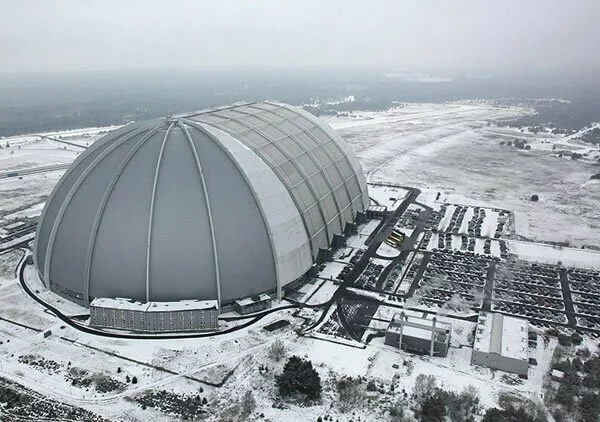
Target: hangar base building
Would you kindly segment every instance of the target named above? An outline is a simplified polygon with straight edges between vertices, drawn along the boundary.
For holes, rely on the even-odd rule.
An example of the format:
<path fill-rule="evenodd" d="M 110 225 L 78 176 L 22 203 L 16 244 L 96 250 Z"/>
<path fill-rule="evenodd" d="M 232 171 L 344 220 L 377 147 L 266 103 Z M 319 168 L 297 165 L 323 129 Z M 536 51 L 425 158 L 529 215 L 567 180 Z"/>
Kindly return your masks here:
<path fill-rule="evenodd" d="M 480 312 L 477 325 L 471 363 L 475 365 L 479 365 L 520 375 L 527 376 L 529 363 L 528 346 L 528 320 L 512 317 L 497 313 Z"/>
<path fill-rule="evenodd" d="M 366 214 L 369 204 L 366 180 L 357 159 L 345 141 L 327 124 L 301 109 L 273 102 L 262 102 L 234 106 L 154 120 L 125 126 L 106 135 L 81 154 L 58 182 L 45 204 L 37 230 L 33 257 L 40 278 L 48 289 L 75 303 L 104 312 L 112 306 L 117 313 L 130 305 L 98 299 L 129 298 L 131 303 L 177 303 L 181 301 L 216 301 L 218 311 L 233 310 L 237 300 L 248 309 L 261 306 L 250 306 L 242 300 L 263 294 L 279 298 L 302 283 L 312 266 L 331 254 L 331 250 Z"/>
<path fill-rule="evenodd" d="M 149 332 L 154 333 L 214 330 L 218 329 L 218 321 L 219 309 L 216 301 L 206 301 L 188 300 L 176 302 L 150 302 L 146 303 L 136 302 L 123 298 L 110 299 L 106 298 L 96 298 L 90 304 L 90 326 L 98 328 L 107 328 L 127 330 L 137 332 Z"/>

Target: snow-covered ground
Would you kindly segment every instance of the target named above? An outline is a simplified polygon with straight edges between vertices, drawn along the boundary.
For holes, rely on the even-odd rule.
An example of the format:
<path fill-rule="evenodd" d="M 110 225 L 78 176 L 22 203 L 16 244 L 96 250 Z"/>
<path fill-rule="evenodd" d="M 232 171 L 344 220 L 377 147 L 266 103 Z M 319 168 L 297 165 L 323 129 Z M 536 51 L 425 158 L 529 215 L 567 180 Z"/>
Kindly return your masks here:
<path fill-rule="evenodd" d="M 596 269 L 600 269 L 600 251 L 586 249 L 586 250 L 529 242 L 512 240 L 507 241 L 510 252 L 519 256 L 519 258 L 530 261 L 553 264 L 561 263 L 566 266 L 572 266 L 581 268 Z"/>
<path fill-rule="evenodd" d="M 515 129 L 488 126 L 488 122 L 499 119 L 514 118 L 529 111 L 517 108 L 499 108 L 481 101 L 442 104 L 404 104 L 402 108 L 384 112 L 361 113 L 371 119 L 359 120 L 337 117 L 329 118 L 329 123 L 342 134 L 354 149 L 369 180 L 395 183 L 427 189 L 435 194 L 441 192 L 441 201 L 479 205 L 514 210 L 520 234 L 536 240 L 567 241 L 574 245 L 600 245 L 600 181 L 590 181 L 590 176 L 598 172 L 597 166 L 588 162 L 560 159 L 551 155 L 552 143 L 561 143 L 562 136 L 547 134 L 519 134 Z M 513 140 L 525 135 L 532 147 L 529 151 L 499 145 L 501 141 Z M 528 200 L 532 194 L 539 194 L 539 203 Z M 423 194 L 418 200 L 425 201 Z"/>
<path fill-rule="evenodd" d="M 389 210 L 396 209 L 401 203 L 408 195 L 409 191 L 405 189 L 393 187 L 385 186 L 369 185 L 369 196 L 379 204 L 383 206 L 387 206 Z"/>

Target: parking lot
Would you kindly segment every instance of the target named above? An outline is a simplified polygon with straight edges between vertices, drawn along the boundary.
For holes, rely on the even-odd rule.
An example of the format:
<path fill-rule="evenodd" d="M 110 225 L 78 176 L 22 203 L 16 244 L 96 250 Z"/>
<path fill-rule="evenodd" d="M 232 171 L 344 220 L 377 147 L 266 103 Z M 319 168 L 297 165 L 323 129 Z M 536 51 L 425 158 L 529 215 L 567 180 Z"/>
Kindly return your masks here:
<path fill-rule="evenodd" d="M 424 257 L 423 253 L 418 252 L 408 256 L 411 257 L 405 262 L 399 262 L 392 269 L 382 284 L 382 289 L 387 293 L 393 294 L 394 293 L 402 295 L 407 294 L 416 276 Z"/>
<path fill-rule="evenodd" d="M 492 310 L 532 319 L 562 324 L 567 322 L 566 309 L 562 291 L 559 270 L 554 266 L 515 260 L 511 260 L 497 265 L 492 298 Z"/>
<path fill-rule="evenodd" d="M 355 287 L 363 288 L 368 290 L 376 288 L 377 281 L 384 267 L 383 265 L 371 262 L 369 262 L 365 269 L 358 278 L 355 283 Z"/>
<path fill-rule="evenodd" d="M 435 232 L 436 231 L 448 233 L 456 235 L 461 234 L 473 237 L 480 237 L 497 239 L 501 238 L 507 233 L 509 221 L 511 217 L 511 213 L 505 210 L 472 206 L 467 206 L 455 204 L 442 204 L 440 210 L 434 213 L 427 227 Z"/>
<path fill-rule="evenodd" d="M 473 307 L 482 307 L 483 291 L 487 279 L 491 260 L 457 251 L 452 252 L 444 252 L 432 253 L 427 261 L 422 277 L 418 282 L 418 287 L 415 293 L 418 297 L 424 299 L 426 303 L 430 301 L 444 303 L 451 299 L 453 295 L 458 294 Z"/>
<path fill-rule="evenodd" d="M 600 272 L 593 270 L 570 268 L 565 271 L 572 298 L 574 311 L 576 315 L 576 321 L 578 326 L 589 328 L 600 328 Z"/>

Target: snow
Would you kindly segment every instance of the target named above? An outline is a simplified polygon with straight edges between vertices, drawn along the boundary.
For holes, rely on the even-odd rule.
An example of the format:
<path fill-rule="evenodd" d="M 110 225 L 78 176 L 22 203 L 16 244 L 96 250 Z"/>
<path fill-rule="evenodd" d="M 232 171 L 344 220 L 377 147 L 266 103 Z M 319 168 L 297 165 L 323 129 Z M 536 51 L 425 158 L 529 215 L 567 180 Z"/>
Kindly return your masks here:
<path fill-rule="evenodd" d="M 340 273 L 346 265 L 342 263 L 336 262 L 330 262 L 332 263 L 327 263 L 324 269 L 318 273 L 318 277 L 325 279 L 335 279 Z"/>
<path fill-rule="evenodd" d="M 521 259 L 543 263 L 556 264 L 560 261 L 564 266 L 572 266 L 591 269 L 600 269 L 600 252 L 587 249 L 580 249 L 550 245 L 546 244 L 513 240 L 507 241 L 510 252 L 519 256 Z"/>
<path fill-rule="evenodd" d="M 243 306 L 255 303 L 257 302 L 252 298 L 250 297 L 239 300 L 235 302 L 241 306 Z M 270 296 L 266 294 L 260 294 L 258 298 L 258 301 L 267 301 L 272 300 Z M 218 303 L 215 301 L 209 301 L 211 302 L 215 302 L 213 308 L 218 308 Z"/>
<path fill-rule="evenodd" d="M 352 248 L 359 249 L 366 249 L 364 241 L 365 242 L 368 238 L 376 229 L 381 222 L 381 220 L 377 219 L 371 219 L 368 223 L 360 225 L 357 230 L 358 234 L 349 237 L 346 241 L 347 246 Z"/>
<path fill-rule="evenodd" d="M 501 108 L 482 101 L 439 104 L 405 104 L 400 108 L 378 113 L 363 112 L 370 120 L 354 121 L 334 117 L 328 121 L 342 135 L 355 151 L 370 182 L 394 182 L 423 189 L 418 201 L 429 204 L 438 192 L 442 193 L 440 200 L 444 202 L 477 204 L 488 207 L 514 210 L 517 215 L 517 227 L 522 235 L 536 240 L 567 241 L 574 245 L 600 244 L 600 232 L 597 228 L 597 222 L 600 218 L 600 193 L 599 184 L 588 183 L 591 175 L 599 172 L 593 164 L 571 160 L 561 160 L 551 156 L 549 151 L 535 149 L 535 145 L 545 145 L 545 138 L 557 143 L 563 137 L 546 134 L 531 135 L 532 150 L 527 152 L 499 145 L 498 133 L 504 133 L 511 137 L 517 132 L 513 129 L 488 126 L 489 121 L 515 118 L 528 113 L 528 109 L 516 107 Z M 532 194 L 539 194 L 540 202 L 528 201 Z M 494 134 L 488 132 L 493 127 Z"/>
<path fill-rule="evenodd" d="M 90 304 L 91 307 L 128 310 L 148 312 L 156 312 L 177 311 L 205 309 L 218 309 L 218 302 L 214 300 L 198 301 L 200 300 L 186 300 L 171 302 L 146 302 L 144 303 L 125 298 L 118 298 L 114 299 L 110 298 L 95 298 Z"/>
<path fill-rule="evenodd" d="M 402 330 L 400 330 L 400 322 L 395 326 L 391 326 L 390 329 L 400 332 L 401 331 L 403 336 L 408 336 L 427 340 L 431 340 L 432 334 L 433 320 L 431 319 L 406 315 L 406 322 L 403 326 Z M 436 332 L 438 329 L 452 331 L 452 326 L 449 324 L 436 321 Z M 393 320 L 397 320 L 401 318 L 400 314 L 396 314 Z"/>
<path fill-rule="evenodd" d="M 0 373 L 60 401 L 82 405 L 113 420 L 174 420 L 171 416 L 140 408 L 123 398 L 151 388 L 180 392 L 197 392 L 200 384 L 185 377 L 210 378 L 224 370 L 235 369 L 231 381 L 222 389 L 203 386 L 211 403 L 232 403 L 247 389 L 255 391 L 260 411 L 270 420 L 311 420 L 332 411 L 332 390 L 327 390 L 323 403 L 310 408 L 291 405 L 285 410 L 273 408 L 274 378 L 263 378 L 254 372 L 260 364 L 267 364 L 272 372 L 280 372 L 284 362 L 269 361 L 266 350 L 274 339 L 281 339 L 290 353 L 311 359 L 326 386 L 342 375 L 365 376 L 389 383 L 397 373 L 400 387 L 410 392 L 419 373 L 435 375 L 441 387 L 458 391 L 471 384 L 479 390 L 483 406 L 497 406 L 498 394 L 508 391 L 538 399 L 556 341 L 538 341 L 538 348 L 530 354 L 539 361 L 522 385 L 504 385 L 490 369 L 471 366 L 471 333 L 476 324 L 437 313 L 438 322 L 452 325 L 451 346 L 446 358 L 417 357 L 383 344 L 383 338 L 373 338 L 367 346 L 351 340 L 313 332 L 304 337 L 295 335 L 320 318 L 321 309 L 277 310 L 249 327 L 224 335 L 193 339 L 135 341 L 97 337 L 70 328 L 23 293 L 13 272 L 23 253 L 0 254 L 0 317 Z M 589 183 L 589 175 L 598 170 L 588 163 L 557 159 L 547 154 L 552 145 L 562 141 L 570 148 L 579 147 L 575 138 L 521 133 L 533 147 L 528 153 L 498 146 L 498 139 L 514 137 L 516 130 L 486 125 L 490 119 L 519 117 L 528 111 L 518 108 L 498 108 L 481 101 L 440 104 L 405 104 L 400 108 L 381 113 L 364 112 L 361 119 L 330 118 L 355 150 L 370 180 L 395 183 L 422 188 L 418 201 L 438 209 L 443 202 L 487 207 L 481 236 L 493 236 L 499 215 L 492 208 L 515 209 L 515 226 L 519 234 L 537 239 L 567 241 L 577 245 L 600 242 L 597 220 L 600 216 L 600 192 L 597 183 Z M 51 172 L 0 180 L 0 225 L 15 219 L 37 217 L 62 171 Z M 80 149 L 31 136 L 10 138 L 15 147 L 0 150 L 0 171 L 70 163 L 80 153 Z M 108 374 L 121 380 L 127 375 L 138 377 L 139 385 L 128 384 L 124 392 L 100 394 L 70 385 L 64 378 L 64 366 L 56 374 L 42 372 L 18 361 L 18 356 L 32 353 L 66 366 L 68 362 L 94 373 Z M 329 279 L 336 276 L 382 221 L 374 220 L 358 227 L 359 233 L 349 239 L 347 247 L 335 253 L 333 262 L 300 289 L 301 300 L 311 304 L 328 302 L 339 287 Z M 510 250 L 522 258 L 599 269 L 600 252 L 510 240 Z M 45 300 L 70 315 L 85 314 L 88 310 L 45 291 L 33 266 L 25 267 L 26 282 Z M 405 189 L 369 186 L 371 196 L 389 207 L 396 207 L 406 195 Z M 375 315 L 384 321 L 372 321 L 363 338 L 387 327 L 387 321 L 400 309 L 381 305 Z M 51 134 L 84 144 L 98 139 L 91 129 Z M 517 354 L 522 339 L 513 335 L 518 326 L 505 325 L 506 351 Z M 360 408 L 354 420 L 384 420 L 383 413 Z M 291 322 L 290 326 L 269 334 L 262 327 L 283 319 Z M 383 256 L 396 256 L 397 251 L 385 244 L 377 251 Z M 449 205 L 440 227 L 446 228 L 455 205 Z M 359 294 L 383 300 L 382 294 L 349 288 Z M 459 231 L 464 233 L 473 211 L 470 207 Z M 499 256 L 499 242 L 491 241 L 492 255 Z M 452 236 L 452 248 L 460 247 L 460 236 Z M 541 197 L 537 204 L 527 200 L 534 192 Z M 476 239 L 476 251 L 482 252 L 484 239 Z M 422 312 L 406 311 L 409 316 L 420 317 Z M 41 332 L 51 330 L 53 334 L 45 340 Z M 441 310 L 423 305 L 419 309 L 437 311 Z M 438 246 L 436 233 L 429 246 Z M 411 280 L 403 280 L 400 290 L 408 286 Z M 375 259 L 375 263 L 390 264 L 389 260 Z M 388 305 L 400 305 L 402 301 L 387 301 Z M 222 322 L 231 328 L 240 322 Z M 413 367 L 409 372 L 403 362 L 410 362 Z M 308 319 L 294 318 L 299 314 Z"/>
<path fill-rule="evenodd" d="M 495 353 L 507 357 L 515 359 L 524 360 L 528 359 L 528 320 L 517 318 L 495 313 L 490 313 L 480 312 L 473 349 L 485 353 Z"/>
<path fill-rule="evenodd" d="M 4 216 L 4 220 L 8 220 L 26 218 L 34 218 L 40 216 L 44 207 L 45 202 L 40 202 L 22 210 Z"/>
<path fill-rule="evenodd" d="M 394 258 L 398 256 L 399 256 L 400 252 L 399 250 L 391 246 L 384 242 L 382 242 L 376 253 L 381 256 L 383 257 Z"/>
<path fill-rule="evenodd" d="M 370 198 L 372 198 L 377 203 L 383 206 L 387 206 L 389 210 L 396 209 L 408 195 L 409 191 L 405 189 L 394 187 L 387 186 L 369 185 L 368 189 Z"/>

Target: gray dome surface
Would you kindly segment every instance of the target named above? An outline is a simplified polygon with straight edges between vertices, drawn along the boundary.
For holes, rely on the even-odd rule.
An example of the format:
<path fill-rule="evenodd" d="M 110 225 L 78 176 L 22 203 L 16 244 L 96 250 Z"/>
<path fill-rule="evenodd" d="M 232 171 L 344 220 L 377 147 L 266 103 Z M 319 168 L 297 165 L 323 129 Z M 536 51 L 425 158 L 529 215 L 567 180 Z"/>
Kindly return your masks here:
<path fill-rule="evenodd" d="M 326 249 L 368 205 L 366 182 L 360 166 L 348 146 L 330 127 L 304 111 L 286 105 L 271 103 L 254 103 L 126 126 L 105 136 L 81 154 L 57 184 L 47 201 L 39 223 L 34 250 L 34 260 L 43 283 L 52 290 L 74 301 L 87 305 L 95 297 L 125 297 L 143 301 L 172 301 L 188 299 L 217 299 L 221 304 L 264 292 L 277 292 L 306 273 L 321 249 Z"/>

